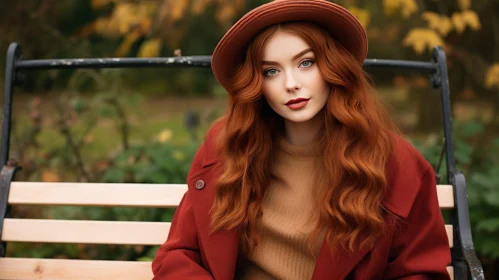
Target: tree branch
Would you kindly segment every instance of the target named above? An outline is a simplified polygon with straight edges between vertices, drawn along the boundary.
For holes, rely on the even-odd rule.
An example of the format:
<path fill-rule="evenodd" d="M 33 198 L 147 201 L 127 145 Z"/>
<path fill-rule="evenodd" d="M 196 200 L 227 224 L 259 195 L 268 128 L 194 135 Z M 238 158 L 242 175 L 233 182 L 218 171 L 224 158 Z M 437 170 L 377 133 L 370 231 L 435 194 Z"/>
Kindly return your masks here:
<path fill-rule="evenodd" d="M 76 163 L 82 177 L 87 181 L 90 179 L 88 174 L 85 169 L 81 154 L 79 149 L 75 143 L 71 134 L 70 129 L 65 119 L 64 114 L 60 100 L 57 100 L 55 103 L 59 115 L 59 119 L 60 131 L 65 137 L 68 145 L 72 151 L 76 160 Z"/>
<path fill-rule="evenodd" d="M 119 103 L 115 97 L 113 97 L 108 100 L 108 103 L 115 107 L 116 111 L 118 115 L 119 123 L 119 129 L 121 134 L 123 147 L 124 151 L 129 149 L 129 127 L 125 112 L 123 108 Z"/>

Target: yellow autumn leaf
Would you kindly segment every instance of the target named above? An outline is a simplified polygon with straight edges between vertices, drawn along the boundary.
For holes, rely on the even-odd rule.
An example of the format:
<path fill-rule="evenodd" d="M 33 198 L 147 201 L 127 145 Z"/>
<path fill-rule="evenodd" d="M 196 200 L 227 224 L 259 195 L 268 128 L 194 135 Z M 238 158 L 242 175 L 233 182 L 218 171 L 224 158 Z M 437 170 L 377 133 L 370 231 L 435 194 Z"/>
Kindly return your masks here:
<path fill-rule="evenodd" d="M 176 1 L 171 1 L 172 5 L 170 5 L 170 14 L 169 18 L 171 23 L 175 22 L 182 18 L 184 15 L 186 8 L 188 7 L 189 1 L 185 0 L 174 0 Z"/>
<path fill-rule="evenodd" d="M 170 26 L 184 17 L 190 4 L 191 4 L 192 0 L 164 0 L 162 4 L 157 8 L 159 8 L 159 12 L 158 23 L 159 21 L 163 27 L 163 25 Z"/>
<path fill-rule="evenodd" d="M 391 16 L 392 15 L 398 10 L 399 6 L 399 0 L 383 0 L 383 3 L 384 11 L 387 16 Z"/>
<path fill-rule="evenodd" d="M 404 39 L 402 43 L 406 46 L 412 47 L 416 53 L 421 54 L 426 50 L 431 52 L 435 46 L 442 46 L 444 45 L 443 41 L 439 35 L 434 30 L 426 28 L 415 28 L 411 29 Z"/>
<path fill-rule="evenodd" d="M 140 29 L 136 29 L 130 33 L 126 35 L 122 42 L 116 51 L 116 56 L 121 57 L 127 56 L 130 51 L 131 47 L 136 40 L 143 34 L 140 30 Z"/>
<path fill-rule="evenodd" d="M 457 32 L 460 33 L 464 32 L 464 31 L 466 27 L 466 23 L 462 17 L 462 14 L 460 13 L 454 13 L 451 18 L 451 20 Z"/>
<path fill-rule="evenodd" d="M 469 9 L 471 6 L 471 0 L 459 0 L 457 1 L 460 8 L 460 9 L 464 11 L 465 10 Z"/>
<path fill-rule="evenodd" d="M 480 29 L 481 26 L 478 14 L 472 10 L 462 11 L 463 17 L 463 18 L 467 24 L 472 30 L 476 30 Z"/>
<path fill-rule="evenodd" d="M 161 143 L 165 143 L 171 139 L 173 135 L 173 132 L 169 129 L 165 129 L 160 132 L 156 138 L 157 141 Z"/>
<path fill-rule="evenodd" d="M 454 13 L 452 16 L 452 22 L 458 33 L 463 33 L 467 26 L 468 26 L 473 30 L 478 30 L 481 26 L 480 21 L 478 16 L 475 11 L 470 10 L 469 10 L 459 13 Z"/>
<path fill-rule="evenodd" d="M 485 84 L 487 88 L 491 88 L 495 86 L 499 88 L 499 63 L 495 63 L 497 64 L 494 64 L 487 69 L 486 76 Z"/>
<path fill-rule="evenodd" d="M 157 9 L 157 3 L 143 2 L 139 3 L 119 2 L 114 8 L 112 13 L 107 19 L 108 23 L 105 32 L 108 34 L 113 34 L 116 36 L 123 36 L 138 26 L 142 27 L 145 33 L 149 32 L 152 21 Z"/>
<path fill-rule="evenodd" d="M 135 12 L 137 10 L 132 3 L 121 3 L 123 4 L 118 4 L 115 8 L 111 17 L 111 21 L 118 27 L 118 31 L 121 35 L 128 33 L 132 25 L 137 24 L 138 22 L 137 16 Z"/>
<path fill-rule="evenodd" d="M 153 23 L 151 18 L 143 17 L 140 22 L 140 26 L 144 34 L 149 34 L 152 30 Z"/>
<path fill-rule="evenodd" d="M 156 15 L 158 9 L 158 5 L 157 1 L 142 1 L 141 0 L 139 4 L 137 0 L 136 6 L 138 7 L 137 11 L 140 17 L 148 16 L 149 17 L 153 15 Z M 122 1 L 126 1 L 130 2 L 130 0 L 120 0 Z"/>
<path fill-rule="evenodd" d="M 401 11 L 404 18 L 407 18 L 418 11 L 418 6 L 415 0 L 401 0 Z"/>
<path fill-rule="evenodd" d="M 351 6 L 353 7 L 349 7 L 348 9 L 358 20 L 364 28 L 367 28 L 368 25 L 370 20 L 370 12 L 366 9 L 362 9 L 357 7 Z"/>
<path fill-rule="evenodd" d="M 444 15 L 442 15 L 432 12 L 423 12 L 422 14 L 422 18 L 426 21 L 427 21 L 429 27 L 432 29 L 437 31 L 441 34 L 445 36 L 446 35 L 451 31 L 452 27 L 451 19 Z"/>
<path fill-rule="evenodd" d="M 161 49 L 162 44 L 160 39 L 151 39 L 149 40 L 148 40 L 143 43 L 142 44 L 138 53 L 138 57 L 155 57 L 159 56 Z"/>
<path fill-rule="evenodd" d="M 60 179 L 57 173 L 51 170 L 44 170 L 42 173 L 42 181 L 45 182 L 59 182 L 60 180 Z"/>
<path fill-rule="evenodd" d="M 94 29 L 95 33 L 107 36 L 111 35 L 109 34 L 107 34 L 109 30 L 109 19 L 107 18 L 98 18 L 94 23 Z"/>
<path fill-rule="evenodd" d="M 415 0 L 383 0 L 383 3 L 385 14 L 389 16 L 393 15 L 396 11 L 400 10 L 401 13 L 404 18 L 408 18 L 409 17 L 413 14 L 418 11 L 418 6 Z"/>

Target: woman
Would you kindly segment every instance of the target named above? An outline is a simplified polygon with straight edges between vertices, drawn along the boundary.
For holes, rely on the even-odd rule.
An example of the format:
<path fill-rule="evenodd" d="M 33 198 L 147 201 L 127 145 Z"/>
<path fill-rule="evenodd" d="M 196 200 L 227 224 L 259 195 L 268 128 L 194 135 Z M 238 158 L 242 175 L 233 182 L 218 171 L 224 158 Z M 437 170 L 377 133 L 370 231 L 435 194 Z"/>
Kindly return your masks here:
<path fill-rule="evenodd" d="M 320 0 L 280 0 L 263 5 L 246 14 L 222 38 L 212 55 L 212 69 L 216 78 L 229 94 L 230 102 L 226 116 L 213 125 L 196 155 L 187 179 L 189 188 L 175 214 L 167 241 L 160 248 L 153 262 L 154 279 L 448 279 L 446 268 L 450 263 L 449 245 L 437 199 L 433 169 L 414 148 L 397 134 L 397 130 L 375 97 L 373 90 L 364 75 L 362 65 L 367 53 L 367 41 L 365 31 L 351 13 L 335 4 Z"/>

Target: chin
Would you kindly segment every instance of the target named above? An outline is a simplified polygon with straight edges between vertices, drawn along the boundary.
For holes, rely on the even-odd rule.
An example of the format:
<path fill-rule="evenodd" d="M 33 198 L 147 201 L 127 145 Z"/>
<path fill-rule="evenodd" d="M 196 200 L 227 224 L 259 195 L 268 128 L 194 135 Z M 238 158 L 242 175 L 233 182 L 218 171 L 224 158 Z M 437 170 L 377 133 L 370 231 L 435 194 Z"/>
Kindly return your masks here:
<path fill-rule="evenodd" d="M 296 123 L 300 123 L 309 121 L 313 119 L 314 115 L 310 114 L 306 114 L 306 115 L 299 116 L 295 116 L 291 115 L 284 116 L 284 120 L 285 119 L 292 122 Z"/>

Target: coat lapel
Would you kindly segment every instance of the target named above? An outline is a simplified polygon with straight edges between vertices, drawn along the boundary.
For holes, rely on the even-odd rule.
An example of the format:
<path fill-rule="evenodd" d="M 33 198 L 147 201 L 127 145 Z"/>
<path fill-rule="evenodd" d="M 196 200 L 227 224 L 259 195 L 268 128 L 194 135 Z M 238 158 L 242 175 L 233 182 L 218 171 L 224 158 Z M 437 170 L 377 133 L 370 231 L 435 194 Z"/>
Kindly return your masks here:
<path fill-rule="evenodd" d="M 348 252 L 342 248 L 338 248 L 332 256 L 326 241 L 324 241 L 319 254 L 314 271 L 312 278 L 312 280 L 337 279 L 345 279 L 346 277 L 353 269 L 364 257 L 370 250 L 369 248 L 360 249 L 353 252 Z"/>
<path fill-rule="evenodd" d="M 229 280 L 234 278 L 235 271 L 238 253 L 239 241 L 240 234 L 234 230 L 228 231 L 219 231 L 212 234 L 208 234 L 209 230 L 208 227 L 201 237 L 202 245 L 205 249 L 206 258 L 209 264 L 214 279 L 221 280 Z"/>
<path fill-rule="evenodd" d="M 196 194 L 194 209 L 195 215 L 195 222 L 198 228 L 200 247 L 203 248 L 204 260 L 209 268 L 214 278 L 218 280 L 226 280 L 233 279 L 237 260 L 240 237 L 240 232 L 236 230 L 225 231 L 220 231 L 210 234 L 210 220 L 209 212 L 215 197 L 214 178 L 218 173 L 215 167 L 210 167 L 215 161 L 203 162 L 203 168 L 209 171 L 193 176 L 192 181 L 193 183 L 199 180 L 203 180 L 205 185 L 203 189 L 195 192 Z"/>

